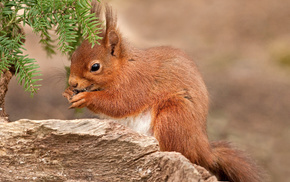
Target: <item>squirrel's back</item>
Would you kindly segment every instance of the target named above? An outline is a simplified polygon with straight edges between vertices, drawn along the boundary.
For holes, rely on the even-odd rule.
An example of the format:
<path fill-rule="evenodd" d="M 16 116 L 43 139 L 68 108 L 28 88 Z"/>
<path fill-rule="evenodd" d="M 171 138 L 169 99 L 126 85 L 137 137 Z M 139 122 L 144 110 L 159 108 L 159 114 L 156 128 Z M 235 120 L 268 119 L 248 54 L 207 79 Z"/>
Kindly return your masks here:
<path fill-rule="evenodd" d="M 129 57 L 131 57 L 131 61 L 127 62 L 127 69 L 125 68 L 123 69 L 125 75 L 128 71 L 137 76 L 130 75 L 131 82 L 138 82 L 144 80 L 148 80 L 148 87 L 150 88 L 149 92 L 157 92 L 154 94 L 177 94 L 183 92 L 187 92 L 189 97 L 201 97 L 203 103 L 208 103 L 208 93 L 204 82 L 200 73 L 197 68 L 195 63 L 186 53 L 179 49 L 174 48 L 167 46 L 163 46 L 159 47 L 156 47 L 144 50 L 140 50 L 134 49 L 134 50 Z M 140 80 L 136 81 L 136 77 L 140 76 Z"/>

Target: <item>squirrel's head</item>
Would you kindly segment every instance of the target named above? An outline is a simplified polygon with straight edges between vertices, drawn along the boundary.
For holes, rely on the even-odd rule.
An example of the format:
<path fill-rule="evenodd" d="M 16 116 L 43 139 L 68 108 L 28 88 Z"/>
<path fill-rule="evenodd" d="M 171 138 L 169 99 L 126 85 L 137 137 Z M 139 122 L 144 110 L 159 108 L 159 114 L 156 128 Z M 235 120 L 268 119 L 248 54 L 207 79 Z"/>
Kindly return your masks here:
<path fill-rule="evenodd" d="M 92 48 L 91 44 L 86 40 L 82 43 L 78 49 L 73 53 L 71 61 L 70 73 L 69 82 L 70 86 L 77 92 L 82 91 L 95 91 L 104 89 L 109 86 L 118 75 L 122 66 L 122 61 L 125 56 L 125 49 L 122 43 L 121 35 L 117 27 L 116 21 L 116 17 L 113 16 L 112 9 L 106 4 L 106 10 L 105 14 L 106 18 L 106 26 L 100 35 L 103 39 L 97 44 Z M 100 7 L 98 4 L 97 7 L 93 6 L 96 11 L 92 11 L 98 17 L 100 17 Z"/>

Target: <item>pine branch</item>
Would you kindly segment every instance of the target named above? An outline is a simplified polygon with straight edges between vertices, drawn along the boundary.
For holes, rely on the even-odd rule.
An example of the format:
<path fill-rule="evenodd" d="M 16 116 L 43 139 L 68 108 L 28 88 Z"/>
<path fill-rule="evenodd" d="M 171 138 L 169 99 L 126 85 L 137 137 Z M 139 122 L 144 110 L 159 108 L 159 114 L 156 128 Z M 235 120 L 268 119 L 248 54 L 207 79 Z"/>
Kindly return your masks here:
<path fill-rule="evenodd" d="M 39 89 L 40 85 L 35 83 L 38 82 L 42 80 L 43 79 L 35 79 L 35 77 L 40 76 L 42 75 L 38 73 L 41 72 L 37 70 L 39 67 L 34 59 L 28 58 L 27 59 L 27 55 L 24 56 L 19 56 L 17 57 L 18 61 L 17 60 L 15 64 L 16 72 L 16 76 L 18 80 L 18 83 L 22 85 L 23 81 L 24 83 L 24 85 L 25 91 L 29 91 L 31 94 L 32 97 Z"/>
<path fill-rule="evenodd" d="M 96 36 L 100 30 L 99 23 L 94 15 L 90 14 L 91 5 L 89 0 L 65 0 L 61 1 L 57 0 L 2 0 L 0 4 L 0 72 L 8 69 L 12 66 L 15 66 L 18 83 L 24 86 L 25 90 L 30 91 L 32 95 L 37 91 L 40 85 L 36 83 L 41 80 L 35 78 L 40 76 L 38 69 L 39 68 L 34 59 L 28 57 L 28 55 L 23 55 L 23 42 L 25 38 L 23 31 L 20 24 L 31 26 L 35 33 L 39 34 L 41 39 L 40 42 L 44 47 L 48 55 L 54 54 L 56 46 L 54 44 L 55 40 L 53 40 L 49 30 L 55 31 L 58 36 L 59 41 L 57 45 L 59 50 L 64 53 L 72 54 L 72 53 L 84 38 L 89 40 L 93 47 L 101 37 Z M 20 10 L 24 10 L 23 13 L 19 13 Z"/>
<path fill-rule="evenodd" d="M 40 85 L 35 82 L 42 80 L 40 79 L 35 79 L 35 77 L 40 76 L 38 69 L 39 67 L 34 59 L 28 58 L 28 56 L 27 55 L 23 55 L 23 49 L 24 51 L 23 45 L 22 38 L 23 40 L 23 35 L 19 34 L 18 36 L 13 39 L 8 39 L 11 37 L 1 36 L 0 37 L 0 43 L 2 46 L 0 47 L 1 61 L 0 67 L 0 71 L 7 70 L 13 65 L 16 69 L 15 74 L 19 84 L 23 85 L 25 89 L 25 91 L 29 91 L 32 95 L 37 92 L 38 88 Z"/>

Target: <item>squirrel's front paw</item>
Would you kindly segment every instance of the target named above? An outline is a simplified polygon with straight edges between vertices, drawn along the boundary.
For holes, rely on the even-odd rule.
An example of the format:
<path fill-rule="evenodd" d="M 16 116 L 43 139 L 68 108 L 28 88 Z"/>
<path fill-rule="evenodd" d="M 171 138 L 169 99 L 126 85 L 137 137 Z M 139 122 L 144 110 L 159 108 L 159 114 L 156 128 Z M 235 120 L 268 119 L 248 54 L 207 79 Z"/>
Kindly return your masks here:
<path fill-rule="evenodd" d="M 72 96 L 71 100 L 70 98 L 69 101 L 72 105 L 69 107 L 70 109 L 73 108 L 82 108 L 88 106 L 88 103 L 89 99 L 87 99 L 88 97 L 89 92 L 80 92 L 82 93 L 78 93 L 77 95 Z"/>
<path fill-rule="evenodd" d="M 70 100 L 74 94 L 73 89 L 70 87 L 68 87 L 63 93 L 62 95 L 68 100 Z"/>

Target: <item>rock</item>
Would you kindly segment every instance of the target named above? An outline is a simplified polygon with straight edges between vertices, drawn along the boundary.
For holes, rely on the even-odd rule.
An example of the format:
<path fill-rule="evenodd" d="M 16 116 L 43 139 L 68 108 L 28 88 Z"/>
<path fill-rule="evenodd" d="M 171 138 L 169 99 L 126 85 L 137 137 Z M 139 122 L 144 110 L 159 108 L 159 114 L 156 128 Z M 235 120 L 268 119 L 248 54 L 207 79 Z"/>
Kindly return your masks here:
<path fill-rule="evenodd" d="M 196 167 L 183 156 L 179 153 L 173 152 L 160 152 L 157 141 L 154 138 L 139 134 L 113 121 L 92 119 L 83 119 L 81 120 L 44 120 L 40 121 L 26 120 L 21 120 L 10 123 L 0 123 L 0 181 L 67 181 L 71 182 L 76 181 L 134 181 L 183 181 L 200 182 L 205 181 L 212 182 L 217 181 L 215 177 L 210 175 L 206 170 L 200 167 Z M 197 171 L 201 171 L 202 175 Z M 203 180 L 201 176 L 205 176 Z"/>

